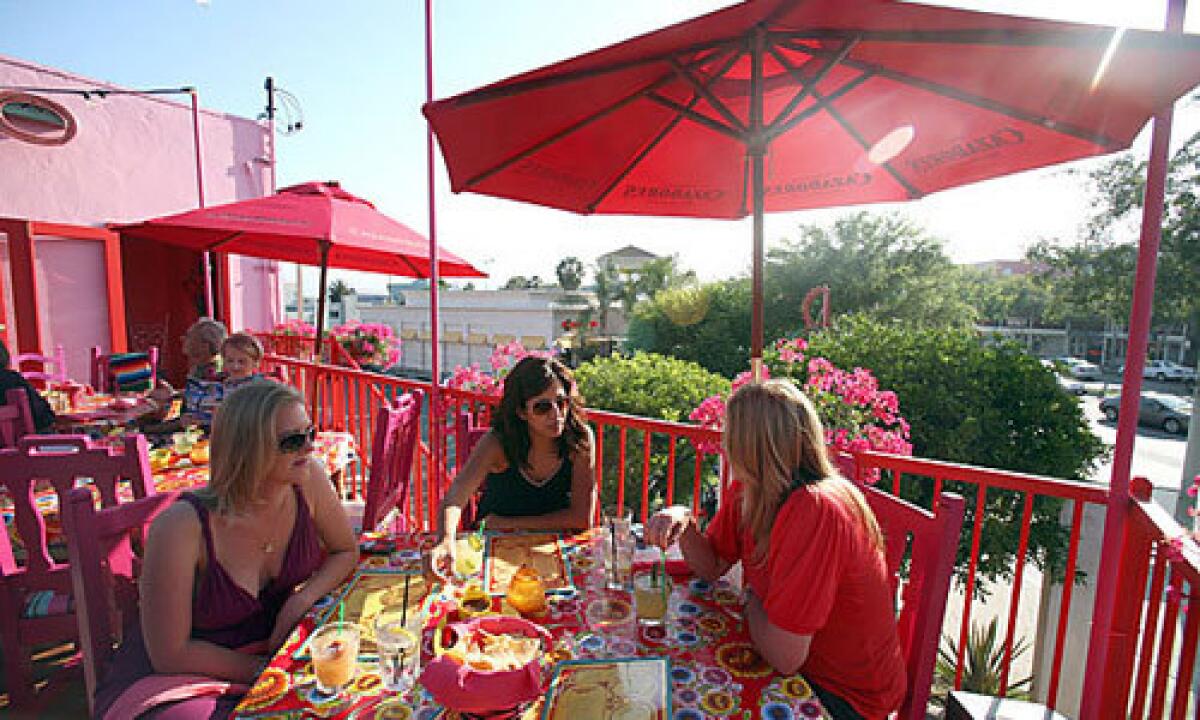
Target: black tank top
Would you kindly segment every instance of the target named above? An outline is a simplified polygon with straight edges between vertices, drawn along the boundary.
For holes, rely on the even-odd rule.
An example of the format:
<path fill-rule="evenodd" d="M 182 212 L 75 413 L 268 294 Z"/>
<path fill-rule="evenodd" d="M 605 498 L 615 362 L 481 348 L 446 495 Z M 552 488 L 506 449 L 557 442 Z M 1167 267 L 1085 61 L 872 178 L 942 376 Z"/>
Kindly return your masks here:
<path fill-rule="evenodd" d="M 529 482 L 518 468 L 511 465 L 503 471 L 487 474 L 483 492 L 478 508 L 478 518 L 482 519 L 490 514 L 513 517 L 542 515 L 569 508 L 572 464 L 569 458 L 565 458 L 557 472 L 543 485 L 536 486 Z"/>

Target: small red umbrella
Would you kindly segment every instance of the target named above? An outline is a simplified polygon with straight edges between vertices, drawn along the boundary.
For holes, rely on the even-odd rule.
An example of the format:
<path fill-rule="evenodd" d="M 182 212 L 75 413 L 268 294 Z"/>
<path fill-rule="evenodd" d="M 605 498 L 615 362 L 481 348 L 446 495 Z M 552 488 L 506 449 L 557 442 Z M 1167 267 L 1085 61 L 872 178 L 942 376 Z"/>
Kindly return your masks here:
<path fill-rule="evenodd" d="M 551 206 L 575 212 L 725 218 L 754 215 L 752 361 L 762 357 L 762 212 L 783 211 L 914 199 L 949 187 L 1126 148 L 1151 116 L 1200 82 L 1200 42 L 1198 38 L 1039 20 L 882 0 L 757 0 L 726 9 L 425 106 L 447 164 L 453 188 Z"/>
<path fill-rule="evenodd" d="M 378 211 L 373 204 L 342 189 L 337 182 L 311 182 L 283 188 L 274 195 L 195 210 L 131 224 L 113 226 L 120 233 L 202 251 L 219 251 L 317 266 L 321 268 L 317 323 L 318 338 L 323 332 L 328 267 L 420 278 L 430 277 L 429 243 L 422 235 Z M 487 277 L 460 257 L 439 248 L 438 272 L 441 277 Z"/>

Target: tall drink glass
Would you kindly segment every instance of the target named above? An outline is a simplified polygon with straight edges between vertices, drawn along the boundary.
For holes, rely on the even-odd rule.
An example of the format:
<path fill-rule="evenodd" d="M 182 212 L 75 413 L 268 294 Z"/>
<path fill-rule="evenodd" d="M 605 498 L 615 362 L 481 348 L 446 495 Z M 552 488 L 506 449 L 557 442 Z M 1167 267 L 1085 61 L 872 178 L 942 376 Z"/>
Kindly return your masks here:
<path fill-rule="evenodd" d="M 323 694 L 335 696 L 353 679 L 356 671 L 361 634 L 361 627 L 354 623 L 344 622 L 332 622 L 324 625 L 315 632 L 310 642 L 310 651 L 317 688 Z"/>
<path fill-rule="evenodd" d="M 606 583 L 609 588 L 627 591 L 632 590 L 632 567 L 635 543 L 632 531 L 632 513 L 622 505 L 605 509 L 603 521 L 606 532 L 604 543 Z"/>
<path fill-rule="evenodd" d="M 418 636 L 411 628 L 405 627 L 404 614 L 399 606 L 389 606 L 379 613 L 374 622 L 374 632 L 379 661 L 380 675 L 385 687 L 394 691 L 403 691 L 412 687 L 416 680 L 420 665 L 420 650 Z"/>

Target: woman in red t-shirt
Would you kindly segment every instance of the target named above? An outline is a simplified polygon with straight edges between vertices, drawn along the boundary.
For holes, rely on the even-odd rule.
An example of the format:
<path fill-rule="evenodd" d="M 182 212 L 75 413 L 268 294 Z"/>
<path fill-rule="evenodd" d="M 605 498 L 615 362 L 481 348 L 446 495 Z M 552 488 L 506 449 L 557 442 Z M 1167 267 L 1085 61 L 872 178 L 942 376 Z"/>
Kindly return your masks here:
<path fill-rule="evenodd" d="M 688 508 L 679 505 L 657 512 L 646 525 L 646 541 L 664 548 L 677 540 L 690 567 L 698 576 L 711 581 L 723 576 L 734 563 L 741 562 L 747 588 L 744 613 L 755 649 L 778 671 L 785 674 L 802 673 L 834 718 L 886 718 L 902 702 L 906 687 L 903 655 L 899 644 L 879 525 L 859 490 L 836 472 L 826 452 L 824 429 L 809 399 L 787 380 L 771 380 L 739 387 L 727 405 L 724 435 L 725 453 L 736 478 L 724 494 L 716 515 L 702 534 Z"/>

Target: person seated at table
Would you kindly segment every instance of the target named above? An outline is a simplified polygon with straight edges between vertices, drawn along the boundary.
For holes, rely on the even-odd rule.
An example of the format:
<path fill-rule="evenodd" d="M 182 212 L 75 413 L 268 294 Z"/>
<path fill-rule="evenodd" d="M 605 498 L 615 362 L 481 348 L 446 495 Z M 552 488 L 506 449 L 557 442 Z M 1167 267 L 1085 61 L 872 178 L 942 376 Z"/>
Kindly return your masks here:
<path fill-rule="evenodd" d="M 149 531 L 140 585 L 140 626 L 126 630 L 125 640 L 97 693 L 97 717 L 135 718 L 150 705 L 164 713 L 153 717 L 226 717 L 238 700 L 236 692 L 254 681 L 272 652 L 278 649 L 314 602 L 335 588 L 356 568 L 358 553 L 354 534 L 321 462 L 311 455 L 314 430 L 301 396 L 290 386 L 264 380 L 243 386 L 229 395 L 215 416 L 210 446 L 211 480 L 205 489 L 184 495 L 157 518 Z M 155 692 L 166 688 L 201 695 L 168 705 L 156 704 Z M 218 680 L 233 684 L 231 688 L 212 687 Z"/>
<path fill-rule="evenodd" d="M 589 528 L 596 501 L 594 442 L 571 371 L 557 359 L 528 356 L 519 361 L 505 378 L 503 394 L 490 431 L 480 439 L 446 493 L 441 506 L 441 540 L 430 553 L 432 571 L 445 580 L 453 570 L 455 557 L 455 541 L 463 508 L 483 484 L 484 488 L 478 503 L 477 517 L 486 521 L 487 529 L 578 530 Z"/>
<path fill-rule="evenodd" d="M 199 425 L 206 428 L 211 424 L 213 411 L 224 397 L 225 389 L 221 375 L 221 347 L 228 334 L 224 324 L 211 318 L 202 317 L 190 326 L 183 336 L 183 352 L 187 360 L 189 369 L 182 395 L 183 407 L 179 418 L 163 423 L 174 399 L 178 394 L 168 382 L 161 380 L 156 388 L 149 393 L 149 397 L 157 407 L 157 411 L 151 419 L 160 423 L 143 428 L 149 434 L 167 434 L 184 429 L 187 425 Z"/>
<path fill-rule="evenodd" d="M 7 404 L 7 391 L 13 389 L 21 389 L 26 393 L 29 399 L 30 409 L 36 432 L 41 433 L 52 432 L 56 419 L 55 415 L 47 400 L 29 382 L 19 371 L 11 367 L 11 356 L 5 344 L 0 340 L 0 405 Z"/>
<path fill-rule="evenodd" d="M 802 673 L 834 718 L 885 718 L 901 704 L 905 691 L 905 666 L 897 632 L 880 528 L 861 491 L 835 471 L 826 451 L 824 428 L 810 400 L 789 381 L 777 379 L 741 386 L 727 405 L 723 445 L 735 478 L 704 533 L 687 507 L 675 506 L 658 511 L 646 522 L 646 542 L 664 548 L 677 541 L 690 568 L 701 578 L 714 582 L 740 561 L 747 586 L 744 613 L 754 647 L 781 674 Z"/>
<path fill-rule="evenodd" d="M 220 350 L 224 391 L 228 393 L 245 384 L 264 377 L 259 371 L 264 352 L 261 342 L 250 333 L 238 332 L 230 335 L 223 340 Z"/>

